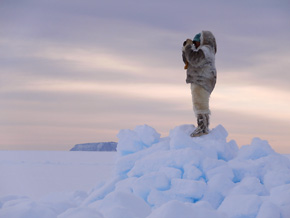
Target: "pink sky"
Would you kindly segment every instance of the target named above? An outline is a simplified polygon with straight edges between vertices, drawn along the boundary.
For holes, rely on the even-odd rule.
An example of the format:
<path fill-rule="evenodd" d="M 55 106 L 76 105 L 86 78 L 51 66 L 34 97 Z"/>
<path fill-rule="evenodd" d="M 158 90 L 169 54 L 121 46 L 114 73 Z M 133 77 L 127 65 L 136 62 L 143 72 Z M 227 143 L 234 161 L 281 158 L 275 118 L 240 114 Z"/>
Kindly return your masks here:
<path fill-rule="evenodd" d="M 211 30 L 216 36 L 218 47 L 216 58 L 218 77 L 217 85 L 211 97 L 210 105 L 212 113 L 211 129 L 220 124 L 227 129 L 230 139 L 235 139 L 239 146 L 251 143 L 253 136 L 267 140 L 276 151 L 282 153 L 290 153 L 290 115 L 289 111 L 290 105 L 290 42 L 290 3 L 286 1 L 245 1 L 241 2 L 215 1 L 198 2 L 190 1 L 95 1 L 91 0 L 79 1 L 42 1 L 30 0 L 23 2 L 13 2 L 6 0 L 1 2 L 0 15 L 1 32 L 0 37 L 0 83 L 0 115 L 0 150 L 68 150 L 75 144 L 80 143 L 106 141 L 116 141 L 119 130 L 128 128 L 132 129 L 138 125 L 149 124 L 164 136 L 178 124 L 197 124 L 193 113 L 189 86 L 185 82 L 185 73 L 181 56 L 181 47 L 184 40 L 192 37 L 202 30 Z"/>

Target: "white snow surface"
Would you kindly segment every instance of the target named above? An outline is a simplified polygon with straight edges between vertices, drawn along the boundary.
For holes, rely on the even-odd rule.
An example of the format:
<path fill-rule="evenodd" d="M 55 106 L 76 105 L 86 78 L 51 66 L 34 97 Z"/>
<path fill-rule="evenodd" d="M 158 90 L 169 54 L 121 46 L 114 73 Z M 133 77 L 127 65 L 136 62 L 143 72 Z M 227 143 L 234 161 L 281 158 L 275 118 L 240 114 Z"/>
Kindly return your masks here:
<path fill-rule="evenodd" d="M 62 151 L 0 151 L 0 196 L 15 195 L 28 196 L 31 198 L 36 200 L 52 193 L 81 191 L 88 192 L 93 188 L 105 182 L 113 176 L 113 171 L 115 164 L 116 152 L 108 152 Z"/>
<path fill-rule="evenodd" d="M 146 125 L 138 126 L 133 130 L 121 130 L 118 135 L 119 140 L 117 148 L 117 154 L 114 173 L 110 179 L 102 185 L 98 185 L 89 192 L 79 191 L 54 193 L 36 199 L 14 195 L 0 197 L 0 217 L 17 218 L 147 218 L 290 218 L 290 160 L 284 155 L 276 153 L 266 141 L 255 137 L 251 144 L 240 147 L 239 149 L 235 141 L 227 141 L 227 131 L 220 125 L 215 128 L 207 135 L 195 139 L 189 136 L 194 129 L 194 125 L 184 125 L 176 127 L 170 131 L 169 136 L 161 138 L 154 128 Z"/>

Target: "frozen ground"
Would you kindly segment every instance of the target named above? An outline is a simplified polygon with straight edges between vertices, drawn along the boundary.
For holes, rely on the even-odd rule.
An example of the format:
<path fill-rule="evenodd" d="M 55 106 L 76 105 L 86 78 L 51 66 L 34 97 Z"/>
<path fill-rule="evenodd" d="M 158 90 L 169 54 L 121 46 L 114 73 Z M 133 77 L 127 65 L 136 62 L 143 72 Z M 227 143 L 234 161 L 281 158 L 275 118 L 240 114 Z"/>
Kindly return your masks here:
<path fill-rule="evenodd" d="M 36 200 L 48 194 L 56 192 L 71 192 L 78 190 L 88 192 L 96 186 L 112 177 L 113 167 L 115 166 L 116 152 L 80 152 L 76 151 L 72 152 L 66 151 L 0 151 L 0 173 L 1 177 L 0 182 L 0 196 L 13 195 L 28 196 Z"/>
<path fill-rule="evenodd" d="M 0 217 L 19 218 L 155 218 L 284 218 L 290 218 L 290 160 L 284 155 L 276 153 L 266 141 L 257 138 L 253 139 L 251 145 L 243 146 L 239 149 L 234 141 L 227 141 L 227 132 L 221 125 L 214 128 L 209 135 L 198 138 L 192 138 L 187 135 L 195 128 L 191 125 L 180 126 L 171 130 L 168 137 L 163 138 L 150 126 L 138 126 L 133 130 L 121 130 L 118 135 L 119 141 L 117 153 L 77 152 L 0 152 L 0 171 L 1 175 L 0 206 Z"/>

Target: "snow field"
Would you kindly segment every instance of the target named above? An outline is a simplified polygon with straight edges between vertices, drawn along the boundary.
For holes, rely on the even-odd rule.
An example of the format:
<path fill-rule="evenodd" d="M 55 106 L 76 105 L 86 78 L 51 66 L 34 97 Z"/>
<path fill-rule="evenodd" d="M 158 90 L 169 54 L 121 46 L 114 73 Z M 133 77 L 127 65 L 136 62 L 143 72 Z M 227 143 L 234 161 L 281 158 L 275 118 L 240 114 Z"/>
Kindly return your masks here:
<path fill-rule="evenodd" d="M 68 209 L 80 205 L 92 190 L 101 186 L 104 182 L 112 177 L 114 165 L 115 165 L 116 152 L 99 152 L 39 151 L 0 151 L 0 218 L 27 217 L 34 218 L 54 218 L 58 214 L 62 213 Z"/>
<path fill-rule="evenodd" d="M 100 183 L 104 182 L 112 177 L 115 164 L 116 152 L 88 152 L 48 151 L 0 151 L 0 196 L 15 195 L 28 196 L 35 200 L 55 192 L 73 192 L 77 190 L 81 190 L 85 192 L 89 192 L 94 187 Z"/>
<path fill-rule="evenodd" d="M 290 160 L 284 156 L 275 152 L 267 142 L 255 137 L 250 145 L 243 146 L 239 149 L 234 141 L 227 141 L 227 131 L 220 125 L 215 128 L 207 135 L 197 138 L 192 138 L 188 135 L 194 130 L 194 126 L 190 125 L 179 126 L 170 131 L 169 136 L 163 138 L 149 125 L 138 126 L 133 130 L 121 130 L 118 135 L 117 157 L 115 173 L 111 180 L 94 189 L 88 194 L 78 191 L 65 194 L 57 193 L 37 201 L 24 197 L 9 196 L 1 199 L 2 205 L 0 211 L 0 217 L 19 218 L 47 218 L 140 218 L 213 218 L 290 218 Z"/>

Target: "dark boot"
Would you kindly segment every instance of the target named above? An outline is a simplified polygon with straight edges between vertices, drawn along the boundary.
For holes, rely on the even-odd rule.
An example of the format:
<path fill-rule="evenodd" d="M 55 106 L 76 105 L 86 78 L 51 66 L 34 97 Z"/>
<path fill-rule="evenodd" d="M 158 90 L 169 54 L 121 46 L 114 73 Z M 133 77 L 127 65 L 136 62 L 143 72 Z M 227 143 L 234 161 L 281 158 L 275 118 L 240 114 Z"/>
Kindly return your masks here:
<path fill-rule="evenodd" d="M 209 114 L 198 114 L 197 117 L 197 122 L 198 126 L 190 136 L 193 137 L 197 137 L 208 134 L 209 132 L 208 128 L 209 126 Z"/>

